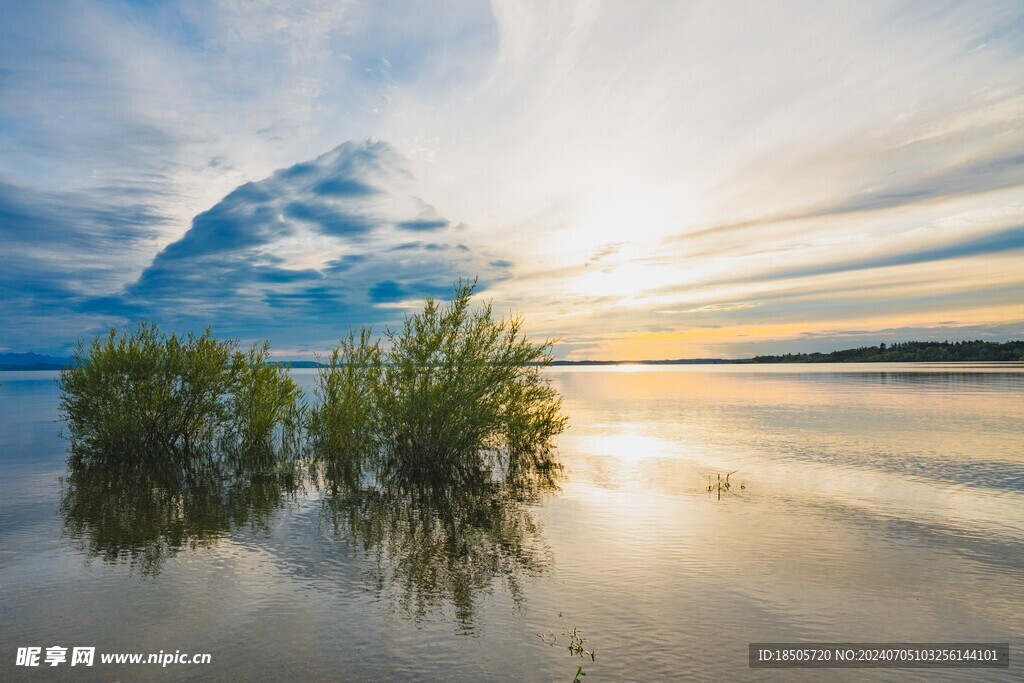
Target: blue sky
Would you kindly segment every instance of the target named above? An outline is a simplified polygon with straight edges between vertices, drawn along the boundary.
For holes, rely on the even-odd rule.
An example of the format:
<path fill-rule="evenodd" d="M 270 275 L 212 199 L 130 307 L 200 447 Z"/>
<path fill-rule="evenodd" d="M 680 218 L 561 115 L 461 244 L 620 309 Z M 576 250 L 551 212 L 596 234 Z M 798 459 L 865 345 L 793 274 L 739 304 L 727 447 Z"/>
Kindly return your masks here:
<path fill-rule="evenodd" d="M 480 276 L 480 292 L 500 311 L 522 311 L 531 335 L 559 337 L 558 356 L 572 358 L 738 357 L 790 350 L 820 350 L 910 339 L 1005 339 L 1024 336 L 1024 5 L 1018 2 L 821 3 L 817 2 L 495 2 L 0 2 L 0 350 L 64 353 L 75 338 L 144 318 L 178 330 L 206 327 L 243 340 L 269 338 L 280 357 L 305 358 L 328 347 L 353 324 L 393 325 L 428 296 L 444 296 L 458 277 Z"/>

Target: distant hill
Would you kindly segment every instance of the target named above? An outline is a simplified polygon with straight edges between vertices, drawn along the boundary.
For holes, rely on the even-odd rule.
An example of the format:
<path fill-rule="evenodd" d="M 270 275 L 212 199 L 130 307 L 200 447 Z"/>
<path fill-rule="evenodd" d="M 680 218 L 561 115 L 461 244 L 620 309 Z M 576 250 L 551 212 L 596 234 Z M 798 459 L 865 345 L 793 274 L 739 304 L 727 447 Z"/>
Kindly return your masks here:
<path fill-rule="evenodd" d="M 755 363 L 819 363 L 842 362 L 983 362 L 1024 361 L 1024 341 L 992 342 L 976 340 L 956 342 L 907 342 L 835 351 L 828 353 L 805 353 L 770 356 L 756 356 L 751 360 Z"/>
<path fill-rule="evenodd" d="M 0 370 L 58 370 L 63 368 L 71 362 L 70 358 L 55 357 L 28 352 L 30 353 L 0 353 Z"/>

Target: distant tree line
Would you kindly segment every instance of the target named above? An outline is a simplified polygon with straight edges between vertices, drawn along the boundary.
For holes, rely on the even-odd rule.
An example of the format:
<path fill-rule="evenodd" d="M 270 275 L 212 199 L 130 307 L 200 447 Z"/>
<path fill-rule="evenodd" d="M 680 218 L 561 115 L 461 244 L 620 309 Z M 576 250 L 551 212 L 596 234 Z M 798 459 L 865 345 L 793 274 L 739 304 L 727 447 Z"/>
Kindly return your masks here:
<path fill-rule="evenodd" d="M 907 362 L 1024 361 L 1024 340 L 1002 342 L 974 341 L 919 342 L 915 341 L 855 348 L 824 353 L 808 353 L 756 356 L 751 361 L 759 363 L 809 363 L 832 362 Z"/>

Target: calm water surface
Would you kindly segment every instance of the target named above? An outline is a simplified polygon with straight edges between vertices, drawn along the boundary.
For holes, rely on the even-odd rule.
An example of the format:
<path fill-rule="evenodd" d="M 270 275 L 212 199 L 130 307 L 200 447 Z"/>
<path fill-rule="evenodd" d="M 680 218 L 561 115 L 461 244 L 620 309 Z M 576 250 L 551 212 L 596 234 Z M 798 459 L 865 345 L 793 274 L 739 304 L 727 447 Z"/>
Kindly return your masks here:
<path fill-rule="evenodd" d="M 68 468 L 53 373 L 0 373 L 0 662 L 0 678 L 190 679 L 507 680 L 570 680 L 582 662 L 589 683 L 605 680 L 822 680 L 916 680 L 1020 680 L 1024 664 L 1024 366 L 982 365 L 696 366 L 552 369 L 572 424 L 558 444 L 565 472 L 557 490 L 510 491 L 499 488 L 428 501 L 346 480 L 343 472 L 316 486 L 258 470 L 206 473 L 188 481 L 155 471 L 115 473 Z M 747 666 L 747 644 L 753 641 L 1010 641 L 1011 670 L 752 671 Z M 95 646 L 98 652 L 209 652 L 208 666 L 100 665 L 42 671 L 14 667 L 17 646 Z M 578 628 L 597 661 L 573 659 L 566 648 L 570 629 Z M 706 486 L 729 471 L 732 491 L 719 496 Z M 312 387 L 313 371 L 295 371 L 304 386 Z"/>

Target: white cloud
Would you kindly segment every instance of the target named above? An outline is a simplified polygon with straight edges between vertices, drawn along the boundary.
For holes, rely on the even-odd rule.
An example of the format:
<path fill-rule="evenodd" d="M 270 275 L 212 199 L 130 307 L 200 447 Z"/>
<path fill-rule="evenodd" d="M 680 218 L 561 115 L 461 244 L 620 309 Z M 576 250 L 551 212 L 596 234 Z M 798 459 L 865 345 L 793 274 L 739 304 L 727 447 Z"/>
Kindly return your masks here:
<path fill-rule="evenodd" d="M 185 233 L 193 218 L 240 185 L 319 154 L 347 140 L 382 139 L 408 158 L 415 181 L 398 201 L 425 227 L 440 216 L 465 226 L 459 239 L 490 258 L 514 262 L 517 276 L 492 290 L 502 303 L 520 306 L 552 330 L 586 309 L 606 326 L 619 324 L 607 311 L 630 309 L 630 326 L 653 324 L 655 310 L 681 310 L 705 317 L 721 301 L 758 301 L 777 284 L 747 282 L 761 273 L 983 237 L 1013 226 L 1007 210 L 1024 202 L 1024 58 L 1020 4 L 995 2 L 940 6 L 928 3 L 538 2 L 502 0 L 435 5 L 356 2 L 186 2 L 147 8 L 111 3 L 28 4 L 11 11 L 3 33 L 0 177 L 13 184 L 47 190 L 128 194 L 162 218 L 146 259 Z M 298 231 L 280 253 L 297 263 L 323 266 L 324 245 Z M 597 249 L 621 242 L 597 276 L 584 271 Z M 770 305 L 713 313 L 769 316 Z M 120 284 L 132 282 L 142 258 L 136 253 Z M 734 299 L 698 300 L 711 287 Z M 662 301 L 671 289 L 693 306 Z M 830 276 L 805 283 L 808 296 Z M 418 210 L 417 196 L 437 211 Z"/>

